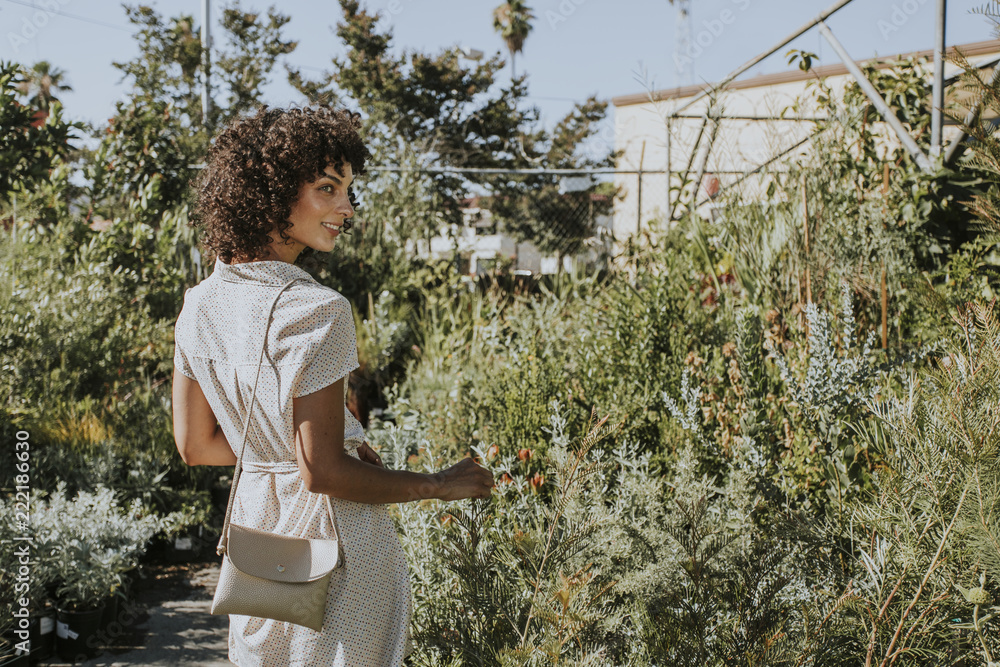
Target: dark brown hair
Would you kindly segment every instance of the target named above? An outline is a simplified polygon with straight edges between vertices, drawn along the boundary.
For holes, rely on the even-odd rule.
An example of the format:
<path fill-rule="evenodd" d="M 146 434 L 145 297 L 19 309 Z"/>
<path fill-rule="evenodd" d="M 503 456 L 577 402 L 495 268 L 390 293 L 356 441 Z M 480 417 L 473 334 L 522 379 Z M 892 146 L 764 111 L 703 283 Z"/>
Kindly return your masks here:
<path fill-rule="evenodd" d="M 206 167 L 193 182 L 198 194 L 194 212 L 195 225 L 203 226 L 202 245 L 227 263 L 260 259 L 269 243 L 269 233 L 277 230 L 281 241 L 289 238 L 284 232 L 292 225 L 288 218 L 301 186 L 320 177 L 329 165 L 338 170 L 342 162 L 350 163 L 355 177 L 365 174 L 365 162 L 371 155 L 360 136 L 360 114 L 325 106 L 282 109 L 263 105 L 251 116 L 236 119 L 219 133 L 209 151 Z M 350 203 L 356 208 L 353 190 L 349 189 Z M 343 230 L 349 229 L 351 223 L 345 219 Z"/>

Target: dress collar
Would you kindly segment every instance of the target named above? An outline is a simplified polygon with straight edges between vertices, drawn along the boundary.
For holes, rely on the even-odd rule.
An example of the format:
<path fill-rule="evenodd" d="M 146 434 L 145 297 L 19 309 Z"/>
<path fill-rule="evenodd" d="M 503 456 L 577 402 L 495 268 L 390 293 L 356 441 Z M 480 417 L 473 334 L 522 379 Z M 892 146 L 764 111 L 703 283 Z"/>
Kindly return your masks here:
<path fill-rule="evenodd" d="M 316 282 L 314 278 L 303 269 L 287 262 L 276 260 L 259 261 L 233 264 L 225 264 L 221 258 L 217 257 L 213 275 L 218 275 L 220 279 L 226 282 L 240 283 L 264 284 L 281 286 L 294 279 L 305 279 Z"/>

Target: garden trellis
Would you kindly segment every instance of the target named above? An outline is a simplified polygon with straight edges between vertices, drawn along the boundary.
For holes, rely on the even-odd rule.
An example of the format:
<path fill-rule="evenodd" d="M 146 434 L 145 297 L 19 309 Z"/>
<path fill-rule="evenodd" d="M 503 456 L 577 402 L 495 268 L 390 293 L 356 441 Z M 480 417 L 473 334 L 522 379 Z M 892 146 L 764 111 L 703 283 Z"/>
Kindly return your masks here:
<path fill-rule="evenodd" d="M 738 67 L 718 82 L 708 85 L 661 115 L 666 127 L 666 169 L 661 171 L 638 169 L 645 174 L 669 174 L 670 180 L 677 176 L 680 184 L 668 186 L 667 221 L 673 221 L 677 212 L 686 209 L 700 209 L 714 197 L 697 198 L 702 180 L 690 176 L 706 170 L 714 174 L 731 173 L 726 170 L 713 171 L 705 169 L 714 147 L 712 139 L 719 124 L 731 121 L 839 121 L 809 116 L 795 117 L 773 114 L 728 114 L 712 111 L 712 103 L 700 114 L 689 113 L 692 107 L 708 98 L 714 102 L 743 74 L 813 28 L 817 28 L 839 55 L 852 79 L 861 87 L 913 159 L 927 172 L 933 169 L 932 163 L 890 111 L 888 106 L 840 44 L 825 21 L 849 5 L 853 0 L 840 0 L 816 17 L 771 47 Z M 951 81 L 945 81 L 943 64 L 946 53 L 944 38 L 946 0 L 937 0 L 937 26 L 933 57 L 932 155 L 940 154 L 943 122 L 944 90 Z M 695 138 L 687 156 L 680 159 L 687 167 L 675 169 L 672 146 L 678 119 L 700 119 L 701 123 L 694 133 Z M 738 178 L 726 187 L 738 185 L 812 140 L 815 134 L 798 141 L 768 157 L 754 167 L 735 172 Z M 674 91 L 648 92 L 647 101 L 654 104 L 681 97 L 682 88 Z M 961 134 L 952 141 L 945 155 L 944 164 L 950 164 L 958 155 L 958 148 L 965 136 Z M 640 153 L 639 164 L 643 162 L 644 149 Z M 975 108 L 968 117 L 974 121 Z M 840 122 L 849 122 L 855 119 L 840 119 Z M 681 200 L 687 198 L 687 203 L 682 205 Z M 641 231 L 638 223 L 634 231 Z"/>

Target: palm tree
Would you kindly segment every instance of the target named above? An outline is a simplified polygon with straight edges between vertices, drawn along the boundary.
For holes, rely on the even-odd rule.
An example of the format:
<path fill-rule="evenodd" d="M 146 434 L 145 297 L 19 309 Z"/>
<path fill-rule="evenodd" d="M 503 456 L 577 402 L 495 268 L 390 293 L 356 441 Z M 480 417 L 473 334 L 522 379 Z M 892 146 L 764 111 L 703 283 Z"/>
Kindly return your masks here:
<path fill-rule="evenodd" d="M 59 100 L 54 93 L 64 91 L 73 91 L 70 85 L 64 83 L 65 71 L 52 67 L 48 61 L 39 61 L 30 69 L 24 69 L 24 80 L 18 84 L 19 92 L 29 98 L 28 103 L 38 109 L 48 111 L 51 103 Z"/>
<path fill-rule="evenodd" d="M 535 18 L 530 8 L 526 6 L 523 0 L 510 0 L 495 9 L 493 15 L 493 28 L 499 32 L 511 54 L 512 64 L 512 80 L 515 75 L 514 64 L 515 54 L 522 51 L 525 39 L 532 29 L 530 20 Z"/>

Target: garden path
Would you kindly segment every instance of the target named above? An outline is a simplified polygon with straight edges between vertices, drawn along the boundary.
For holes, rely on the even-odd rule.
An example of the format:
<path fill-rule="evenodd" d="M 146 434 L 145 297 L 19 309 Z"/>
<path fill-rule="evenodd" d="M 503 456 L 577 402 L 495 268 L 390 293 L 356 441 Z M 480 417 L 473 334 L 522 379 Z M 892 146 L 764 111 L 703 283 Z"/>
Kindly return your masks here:
<path fill-rule="evenodd" d="M 172 667 L 183 665 L 196 665 L 200 667 L 227 667 L 232 664 L 227 658 L 229 617 L 210 615 L 210 606 L 218 577 L 219 564 L 211 560 L 176 564 L 151 564 L 146 566 L 147 577 L 138 585 L 134 601 L 122 604 L 118 614 L 123 631 L 115 637 L 108 637 L 107 646 L 99 657 L 83 662 L 67 663 L 57 656 L 34 663 L 48 667 L 119 667 L 131 666 Z"/>

